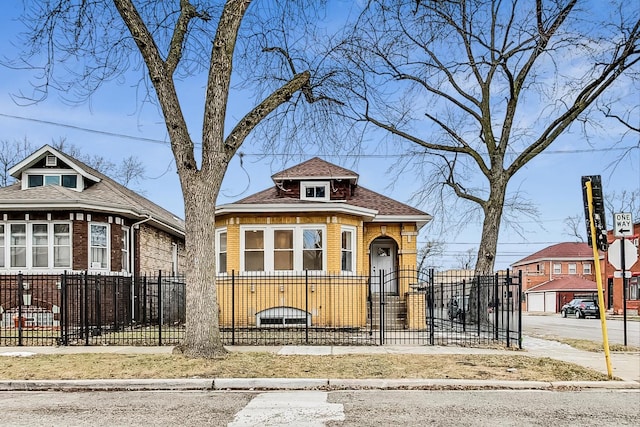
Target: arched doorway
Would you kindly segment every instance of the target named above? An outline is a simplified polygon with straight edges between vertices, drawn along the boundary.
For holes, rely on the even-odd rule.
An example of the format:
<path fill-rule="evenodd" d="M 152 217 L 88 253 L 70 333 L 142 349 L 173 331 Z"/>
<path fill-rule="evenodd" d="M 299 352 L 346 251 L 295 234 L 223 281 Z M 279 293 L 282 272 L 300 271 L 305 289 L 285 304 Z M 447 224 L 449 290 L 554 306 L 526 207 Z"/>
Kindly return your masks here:
<path fill-rule="evenodd" d="M 373 293 L 378 293 L 383 292 L 387 294 L 398 294 L 398 283 L 395 274 L 389 274 L 396 270 L 397 264 L 397 244 L 392 238 L 376 238 L 370 245 L 370 264 L 371 288 Z M 382 271 L 386 277 L 382 284 L 380 282 L 380 272 Z"/>

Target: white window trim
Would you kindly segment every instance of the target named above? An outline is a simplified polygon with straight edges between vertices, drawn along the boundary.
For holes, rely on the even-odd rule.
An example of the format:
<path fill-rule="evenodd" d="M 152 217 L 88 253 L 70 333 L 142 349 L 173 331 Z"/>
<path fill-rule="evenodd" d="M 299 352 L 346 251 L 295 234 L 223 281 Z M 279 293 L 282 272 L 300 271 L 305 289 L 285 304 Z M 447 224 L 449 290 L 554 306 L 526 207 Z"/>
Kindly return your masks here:
<path fill-rule="evenodd" d="M 4 266 L 0 268 L 3 271 L 35 271 L 42 272 L 53 271 L 58 272 L 71 269 L 73 264 L 73 230 L 72 223 L 68 221 L 61 221 L 35 220 L 33 221 L 13 221 L 0 223 L 4 226 Z M 54 225 L 64 224 L 69 226 L 69 266 L 59 267 L 54 266 L 55 256 L 54 233 Z M 48 250 L 47 257 L 47 267 L 33 267 L 33 224 L 47 224 L 47 246 Z M 10 254 L 11 252 L 11 225 L 15 224 L 24 224 L 26 237 L 25 252 L 25 266 L 19 267 L 12 267 Z"/>
<path fill-rule="evenodd" d="M 221 228 L 216 229 L 215 234 L 215 267 L 217 275 L 227 275 L 229 264 L 229 235 L 227 232 L 227 227 Z M 224 272 L 220 272 L 220 267 L 219 263 L 220 257 L 220 237 L 222 233 L 227 233 L 227 252 L 226 250 L 227 258 L 227 268 Z"/>
<path fill-rule="evenodd" d="M 340 265 L 341 273 L 347 275 L 355 275 L 357 270 L 356 266 L 357 262 L 357 252 L 356 254 L 357 249 L 356 238 L 357 228 L 353 226 L 341 226 L 340 245 Z M 351 233 L 351 245 L 352 267 L 351 271 L 346 270 L 342 270 L 342 250 L 343 252 L 342 243 L 342 234 L 345 230 Z"/>
<path fill-rule="evenodd" d="M 39 188 L 37 187 L 29 187 L 29 176 L 36 175 L 43 176 L 43 186 L 45 186 L 44 181 L 44 176 L 58 176 L 60 181 L 59 186 L 62 186 L 62 175 L 76 175 L 76 187 L 63 187 L 76 191 L 81 191 L 83 184 L 83 177 L 71 169 L 32 169 L 24 173 L 21 182 L 21 189 L 26 190 L 32 188 Z"/>
<path fill-rule="evenodd" d="M 326 226 L 321 224 L 289 225 L 284 225 L 264 226 L 254 226 L 252 225 L 240 226 L 240 267 L 241 273 L 253 273 L 253 271 L 246 271 L 245 266 L 245 231 L 263 231 L 264 241 L 264 272 L 270 273 L 277 272 L 293 272 L 300 273 L 304 272 L 303 268 L 303 234 L 304 230 L 321 230 L 323 243 L 322 252 L 322 270 L 308 270 L 314 273 L 326 273 L 327 263 L 327 243 Z M 293 230 L 293 253 L 294 257 L 293 264 L 293 270 L 274 270 L 274 230 Z"/>
<path fill-rule="evenodd" d="M 583 263 L 582 267 L 583 269 L 583 274 L 592 274 L 592 270 L 591 265 L 590 263 Z"/>
<path fill-rule="evenodd" d="M 577 264 L 575 263 L 568 263 L 568 274 L 574 275 L 577 274 Z"/>
<path fill-rule="evenodd" d="M 301 200 L 322 201 L 330 201 L 330 187 L 329 182 L 325 181 L 300 181 L 300 196 Z M 306 189 L 310 187 L 324 187 L 325 191 L 325 197 L 319 198 L 321 197 L 306 197 Z"/>
<path fill-rule="evenodd" d="M 126 260 L 127 266 L 122 266 L 121 271 L 125 273 L 130 273 L 131 267 L 131 247 L 130 249 L 131 244 L 130 235 L 131 231 L 129 227 L 122 227 L 122 232 L 121 241 L 123 242 L 124 246 L 121 251 L 122 251 L 122 260 Z"/>
<path fill-rule="evenodd" d="M 88 242 L 88 271 L 110 271 L 111 259 L 111 237 L 110 228 L 108 223 L 98 222 L 87 222 Z M 92 225 L 100 226 L 104 226 L 106 229 L 106 244 L 107 258 L 106 267 L 92 267 L 92 256 L 91 252 L 92 246 L 91 237 L 91 229 Z"/>
<path fill-rule="evenodd" d="M 560 263 L 554 263 L 552 267 L 553 273 L 554 274 L 562 274 L 562 264 Z M 559 271 L 556 271 L 556 268 L 557 266 Z"/>

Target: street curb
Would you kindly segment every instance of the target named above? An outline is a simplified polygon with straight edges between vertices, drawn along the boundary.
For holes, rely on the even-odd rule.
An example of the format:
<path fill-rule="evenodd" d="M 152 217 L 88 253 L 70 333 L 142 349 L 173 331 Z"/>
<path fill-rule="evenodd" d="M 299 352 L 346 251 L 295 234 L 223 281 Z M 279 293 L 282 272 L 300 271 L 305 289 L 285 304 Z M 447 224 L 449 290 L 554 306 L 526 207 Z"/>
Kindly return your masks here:
<path fill-rule="evenodd" d="M 324 379 L 302 378 L 220 378 L 216 379 L 110 379 L 88 380 L 10 380 L 0 381 L 0 391 L 153 391 L 187 390 L 206 391 L 235 390 L 251 391 L 264 390 L 354 390 L 364 389 L 397 390 L 415 389 L 420 390 L 499 390 L 552 390 L 583 389 L 640 390 L 640 383 L 633 381 L 562 381 L 554 382 L 532 381 L 466 380 L 442 379 Z"/>
<path fill-rule="evenodd" d="M 213 380 L 209 379 L 100 379 L 96 380 L 26 380 L 0 381 L 0 391 L 79 391 L 102 390 L 115 391 L 126 390 L 212 390 Z"/>

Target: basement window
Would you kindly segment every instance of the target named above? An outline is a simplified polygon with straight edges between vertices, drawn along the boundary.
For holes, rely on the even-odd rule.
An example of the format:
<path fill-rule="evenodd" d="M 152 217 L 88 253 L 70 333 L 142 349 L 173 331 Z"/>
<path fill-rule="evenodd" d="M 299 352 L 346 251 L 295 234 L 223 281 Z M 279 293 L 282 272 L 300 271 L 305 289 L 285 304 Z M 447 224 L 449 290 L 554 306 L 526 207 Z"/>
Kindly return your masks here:
<path fill-rule="evenodd" d="M 282 327 L 302 325 L 307 326 L 311 326 L 311 315 L 303 310 L 291 307 L 274 307 L 258 312 L 256 315 L 256 325 L 259 327 Z"/>

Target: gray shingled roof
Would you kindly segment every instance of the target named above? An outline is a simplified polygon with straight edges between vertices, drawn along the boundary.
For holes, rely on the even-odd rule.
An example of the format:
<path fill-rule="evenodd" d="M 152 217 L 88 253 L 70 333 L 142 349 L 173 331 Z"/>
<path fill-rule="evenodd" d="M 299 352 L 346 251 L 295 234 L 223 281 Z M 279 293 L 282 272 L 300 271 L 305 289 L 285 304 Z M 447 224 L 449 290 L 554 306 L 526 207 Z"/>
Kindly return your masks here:
<path fill-rule="evenodd" d="M 98 177 L 101 181 L 80 192 L 60 186 L 50 186 L 33 188 L 22 190 L 19 182 L 6 187 L 0 188 L 0 208 L 9 206 L 13 209 L 17 207 L 26 211 L 32 206 L 48 205 L 56 209 L 77 209 L 81 206 L 93 206 L 103 211 L 110 212 L 116 212 L 129 211 L 133 217 L 143 218 L 149 216 L 171 229 L 175 229 L 178 233 L 183 234 L 185 229 L 184 221 L 165 209 L 147 199 L 80 161 L 64 153 L 67 157 L 71 158 L 76 165 L 93 176 Z"/>
<path fill-rule="evenodd" d="M 274 181 L 286 179 L 297 180 L 308 178 L 349 179 L 357 181 L 359 175 L 352 171 L 328 162 L 317 157 L 316 157 L 272 175 Z"/>

